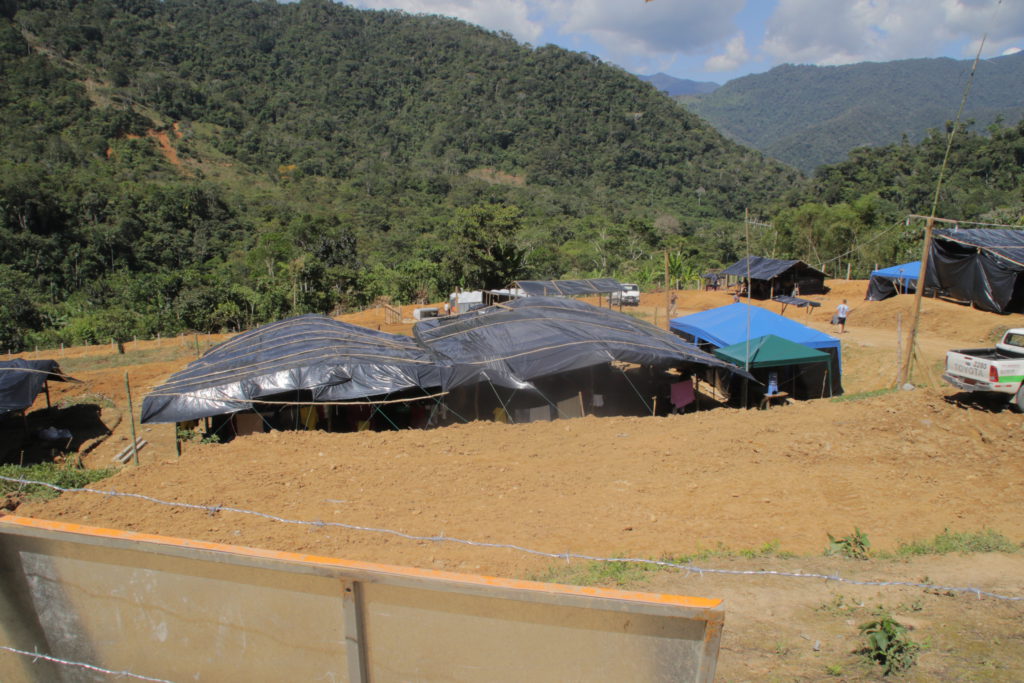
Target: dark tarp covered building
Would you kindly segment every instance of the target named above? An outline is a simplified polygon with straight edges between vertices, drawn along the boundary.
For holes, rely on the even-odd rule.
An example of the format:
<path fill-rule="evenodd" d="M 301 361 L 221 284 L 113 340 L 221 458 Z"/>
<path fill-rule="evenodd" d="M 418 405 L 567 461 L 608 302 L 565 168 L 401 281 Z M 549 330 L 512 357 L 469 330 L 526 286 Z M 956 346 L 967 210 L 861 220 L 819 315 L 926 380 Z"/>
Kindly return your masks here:
<path fill-rule="evenodd" d="M 624 402 L 633 401 L 639 414 L 653 412 L 653 397 L 671 381 L 660 373 L 673 368 L 680 371 L 711 366 L 735 372 L 737 368 L 689 344 L 670 333 L 631 316 L 570 299 L 529 297 L 451 318 L 422 320 L 414 328 L 414 335 L 443 365 L 443 388 L 453 393 L 448 397 L 454 408 L 502 415 L 517 422 L 545 419 L 550 415 L 621 414 L 631 411 Z M 616 363 L 643 366 L 628 371 Z"/>
<path fill-rule="evenodd" d="M 307 401 L 346 401 L 413 390 L 424 394 L 441 384 L 437 365 L 413 339 L 369 329 L 318 315 L 303 315 L 268 324 L 243 333 L 213 348 L 145 397 L 142 409 L 142 423 L 186 421 L 250 409 L 254 401 L 264 402 L 268 397 L 297 394 Z"/>
<path fill-rule="evenodd" d="M 24 410 L 31 407 L 39 393 L 44 390 L 47 380 L 64 381 L 78 381 L 63 374 L 55 360 L 32 360 L 14 359 L 9 361 L 0 361 L 0 416 L 10 413 Z"/>
<path fill-rule="evenodd" d="M 935 288 L 941 295 L 972 304 L 979 309 L 1000 313 L 1024 312 L 1024 278 L 1020 277 L 1024 269 L 1024 230 L 986 229 L 935 230 L 930 248 L 926 280 L 928 288 Z"/>
<path fill-rule="evenodd" d="M 768 299 L 780 294 L 791 295 L 798 287 L 800 295 L 825 293 L 826 289 L 824 283 L 827 275 L 799 260 L 781 260 L 755 256 L 749 256 L 721 271 L 718 275 L 747 279 L 749 270 L 751 298 Z"/>
<path fill-rule="evenodd" d="M 867 294 L 865 298 L 870 301 L 880 301 L 898 294 L 915 292 L 920 275 L 921 261 L 916 261 L 876 270 L 871 272 Z"/>

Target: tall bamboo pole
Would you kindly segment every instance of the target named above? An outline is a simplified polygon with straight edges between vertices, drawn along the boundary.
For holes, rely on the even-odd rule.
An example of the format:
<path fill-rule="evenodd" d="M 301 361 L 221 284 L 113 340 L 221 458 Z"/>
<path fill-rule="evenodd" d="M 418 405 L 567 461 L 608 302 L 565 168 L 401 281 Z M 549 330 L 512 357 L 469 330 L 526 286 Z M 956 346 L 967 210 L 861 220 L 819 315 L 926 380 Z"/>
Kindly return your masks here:
<path fill-rule="evenodd" d="M 665 293 L 666 299 L 665 303 L 666 307 L 666 328 L 671 329 L 670 323 L 671 307 L 670 301 L 671 295 L 669 287 L 669 253 L 667 249 L 664 252 L 664 275 Z"/>
<path fill-rule="evenodd" d="M 987 36 L 987 33 L 981 40 L 962 98 L 958 112 L 948 136 L 946 149 L 936 185 L 931 213 L 926 222 L 921 268 L 915 295 L 915 310 L 908 337 L 908 341 L 904 359 L 897 376 L 897 386 L 901 386 L 910 379 L 910 365 L 914 355 L 917 332 L 919 324 L 923 292 L 926 286 L 928 257 L 941 189 L 942 183 L 947 166 L 955 134 L 960 121 Z"/>

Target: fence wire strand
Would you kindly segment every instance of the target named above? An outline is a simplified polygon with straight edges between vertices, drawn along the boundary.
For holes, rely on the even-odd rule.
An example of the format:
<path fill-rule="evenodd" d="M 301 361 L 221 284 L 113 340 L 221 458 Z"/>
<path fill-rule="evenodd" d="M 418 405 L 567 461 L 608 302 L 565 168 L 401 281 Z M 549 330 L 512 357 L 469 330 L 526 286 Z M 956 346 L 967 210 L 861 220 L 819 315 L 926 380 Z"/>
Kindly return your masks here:
<path fill-rule="evenodd" d="M 30 652 L 3 645 L 0 645 L 0 650 L 24 656 L 33 658 L 34 661 L 40 659 L 61 665 L 80 668 L 113 676 L 120 677 L 127 677 L 132 679 L 157 683 L 175 683 L 166 679 L 151 677 L 133 673 L 125 670 L 119 671 L 112 670 L 81 662 L 66 660 L 36 652 Z"/>
<path fill-rule="evenodd" d="M 859 580 L 832 574 L 770 570 L 742 570 L 702 567 L 693 564 L 637 557 L 607 557 L 571 552 L 550 552 L 510 543 L 487 542 L 448 536 L 442 533 L 435 535 L 417 535 L 383 527 L 374 527 L 334 521 L 291 519 L 268 513 L 222 505 L 209 505 L 163 500 L 142 494 L 83 488 L 66 488 L 44 482 L 1 476 L 0 480 L 23 485 L 37 485 L 63 493 L 84 493 L 141 500 L 160 505 L 202 511 L 211 514 L 226 512 L 257 517 L 280 523 L 317 528 L 334 528 L 395 536 L 406 540 L 458 544 L 473 547 L 510 550 L 534 556 L 566 561 L 575 560 L 609 563 L 636 563 L 673 569 L 702 576 L 706 574 L 744 576 L 763 576 L 821 580 L 860 586 L 879 587 L 905 587 L 944 592 L 961 593 L 1013 602 L 1024 601 L 1024 596 L 1005 595 L 970 586 L 962 587 L 919 582 L 891 580 Z"/>

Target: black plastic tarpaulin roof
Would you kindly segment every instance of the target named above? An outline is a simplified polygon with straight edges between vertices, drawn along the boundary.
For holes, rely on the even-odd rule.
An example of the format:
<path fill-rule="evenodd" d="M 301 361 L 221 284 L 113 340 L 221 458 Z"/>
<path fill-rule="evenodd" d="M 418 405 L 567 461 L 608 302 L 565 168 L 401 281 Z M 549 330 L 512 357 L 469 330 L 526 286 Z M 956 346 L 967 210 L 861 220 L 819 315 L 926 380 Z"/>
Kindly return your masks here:
<path fill-rule="evenodd" d="M 309 390 L 314 401 L 345 401 L 417 388 L 437 388 L 441 383 L 438 368 L 426 352 L 411 338 L 372 330 L 318 315 L 302 315 L 255 328 L 213 348 L 145 397 L 142 409 L 142 423 L 183 421 L 244 410 L 256 399 L 295 390 Z"/>
<path fill-rule="evenodd" d="M 627 315 L 575 300 L 544 297 L 528 297 L 451 318 L 438 318 L 421 321 L 414 326 L 414 336 L 444 364 L 444 390 L 483 381 L 510 388 L 528 388 L 530 381 L 540 377 L 615 361 L 662 367 L 698 366 L 717 366 L 736 372 L 736 367 L 700 350 L 671 333 Z"/>
<path fill-rule="evenodd" d="M 48 380 L 67 381 L 78 381 L 62 373 L 57 362 L 53 360 L 32 360 L 14 359 L 9 361 L 0 361 L 0 415 L 29 408 Z"/>
<path fill-rule="evenodd" d="M 590 279 L 568 280 L 519 280 L 514 284 L 528 296 L 582 296 L 618 292 L 622 292 L 622 284 L 613 278 L 594 278 Z"/>
<path fill-rule="evenodd" d="M 788 271 L 793 268 L 798 266 L 803 270 L 819 275 L 823 278 L 828 277 L 825 273 L 810 266 L 799 260 L 782 260 L 756 256 L 750 256 L 744 258 L 720 272 L 719 275 L 730 275 L 740 277 L 748 277 L 748 260 L 749 262 L 749 277 L 752 279 L 769 280 Z"/>
<path fill-rule="evenodd" d="M 1024 278 L 1020 277 L 1024 269 L 1024 231 L 1018 230 L 985 228 L 977 229 L 935 230 L 929 253 L 929 261 L 926 278 L 928 287 L 934 287 L 953 298 L 972 303 L 980 309 L 1001 313 L 1024 311 Z"/>

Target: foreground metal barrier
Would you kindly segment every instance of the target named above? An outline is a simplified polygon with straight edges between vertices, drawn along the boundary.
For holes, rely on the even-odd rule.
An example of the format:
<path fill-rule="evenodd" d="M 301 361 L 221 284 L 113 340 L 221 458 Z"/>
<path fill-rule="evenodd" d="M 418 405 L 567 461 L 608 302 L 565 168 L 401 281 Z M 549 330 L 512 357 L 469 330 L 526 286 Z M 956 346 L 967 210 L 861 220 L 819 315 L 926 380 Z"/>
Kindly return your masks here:
<path fill-rule="evenodd" d="M 547 584 L 357 562 L 95 528 L 11 516 L 0 519 L 0 681 L 96 681 L 110 678 L 79 664 L 155 680 L 254 681 L 709 681 L 713 680 L 724 616 L 721 600 Z M 45 659 L 14 652 L 45 654 Z"/>

